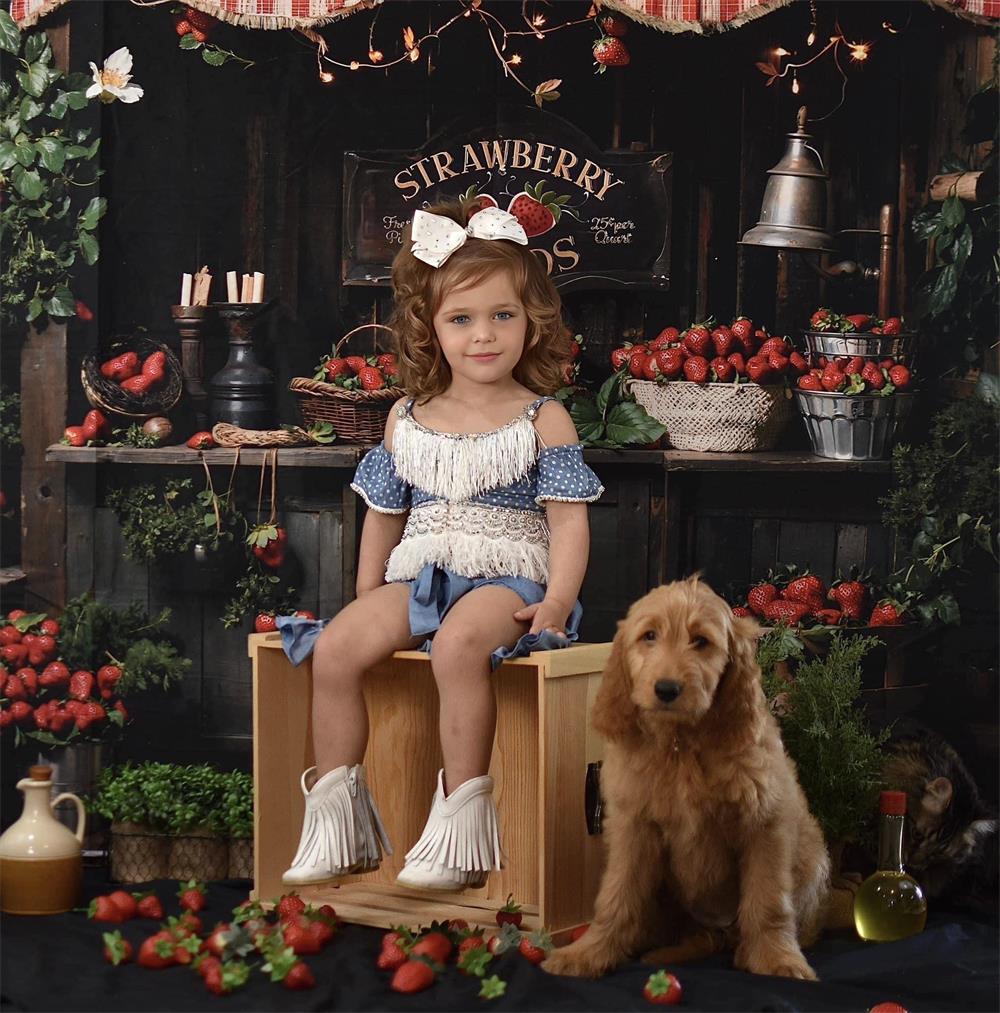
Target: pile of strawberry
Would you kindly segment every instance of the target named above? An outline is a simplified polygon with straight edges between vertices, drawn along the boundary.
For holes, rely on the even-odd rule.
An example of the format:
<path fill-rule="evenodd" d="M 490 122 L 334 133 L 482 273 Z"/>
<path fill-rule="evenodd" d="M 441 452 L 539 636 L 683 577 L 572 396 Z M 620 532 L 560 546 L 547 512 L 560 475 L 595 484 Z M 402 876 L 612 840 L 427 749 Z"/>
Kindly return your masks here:
<path fill-rule="evenodd" d="M 321 359 L 312 379 L 330 383 L 347 390 L 363 390 L 370 391 L 393 387 L 399 385 L 397 358 L 392 352 L 365 357 L 355 355 L 344 357 L 325 356 Z"/>
<path fill-rule="evenodd" d="M 820 307 L 810 316 L 810 329 L 814 331 L 838 333 L 869 333 L 875 335 L 895 336 L 904 333 L 904 323 L 901 317 L 892 317 L 881 319 L 869 314 L 853 314 L 843 315 L 835 313 L 827 308 Z"/>
<path fill-rule="evenodd" d="M 276 618 L 276 613 L 272 612 L 260 612 L 255 616 L 254 623 L 254 632 L 259 633 L 268 633 L 277 631 Z M 316 616 L 313 612 L 306 610 L 297 610 L 290 614 L 296 617 L 311 620 L 315 620 Z"/>
<path fill-rule="evenodd" d="M 835 582 L 828 590 L 820 578 L 807 572 L 800 573 L 793 567 L 785 567 L 769 575 L 768 579 L 751 587 L 746 596 L 746 605 L 732 608 L 735 616 L 756 616 L 772 624 L 782 623 L 788 626 L 835 626 L 853 623 L 873 627 L 903 625 L 906 609 L 899 601 L 889 598 L 875 598 L 871 585 L 856 579 Z"/>
<path fill-rule="evenodd" d="M 193 35 L 198 42 L 206 43 L 219 22 L 210 15 L 189 6 L 184 9 L 183 15 L 178 14 L 175 18 L 175 30 L 178 36 Z"/>
<path fill-rule="evenodd" d="M 111 425 L 103 413 L 97 409 L 93 409 L 87 412 L 81 425 L 66 427 L 61 443 L 74 447 L 80 447 L 90 445 L 99 445 L 111 435 Z"/>
<path fill-rule="evenodd" d="M 779 383 L 787 375 L 797 376 L 808 372 L 809 364 L 786 337 L 770 336 L 764 327 L 756 327 L 747 317 L 739 317 L 727 325 L 714 325 L 712 320 L 690 325 L 684 332 L 675 327 L 666 327 L 652 340 L 634 345 L 626 344 L 611 351 L 612 370 L 623 370 L 638 379 L 660 382 L 684 380 L 700 384 L 712 382 L 737 383 L 744 379 L 760 384 Z"/>
<path fill-rule="evenodd" d="M 140 362 L 139 355 L 133 351 L 129 351 L 103 362 L 100 367 L 101 375 L 115 383 L 124 391 L 133 396 L 142 396 L 163 384 L 167 377 L 166 370 L 166 353 L 162 351 L 154 351 Z"/>
<path fill-rule="evenodd" d="M 913 382 L 913 375 L 910 367 L 889 356 L 880 360 L 869 359 L 859 356 L 839 356 L 830 358 L 820 355 L 816 357 L 816 365 L 810 367 L 808 372 L 798 378 L 797 385 L 800 389 L 815 392 L 841 393 L 847 395 L 869 394 L 883 396 L 910 389 Z"/>
<path fill-rule="evenodd" d="M 12 610 L 0 624 L 0 730 L 13 729 L 16 744 L 26 735 L 49 745 L 61 745 L 71 741 L 98 740 L 104 737 L 109 726 L 122 726 L 129 714 L 117 693 L 117 686 L 122 676 L 122 667 L 110 663 L 93 672 L 80 670 L 73 673 L 59 657 L 59 623 L 43 614 L 30 614 L 22 610 Z"/>
<path fill-rule="evenodd" d="M 223 996 L 246 984 L 254 965 L 270 978 L 295 991 L 314 987 L 315 977 L 301 955 L 318 954 L 334 939 L 339 922 L 332 906 L 311 907 L 294 893 L 281 897 L 270 916 L 258 902 L 246 901 L 234 909 L 230 922 L 219 922 L 206 934 L 199 913 L 207 904 L 203 885 L 192 880 L 177 890 L 182 914 L 164 919 L 163 905 L 155 894 L 131 894 L 122 890 L 95 899 L 89 907 L 89 916 L 96 921 L 118 923 L 141 917 L 161 921 L 159 930 L 141 941 L 136 955 L 133 944 L 118 930 L 102 934 L 105 960 L 117 966 L 134 960 L 141 967 L 158 970 L 174 966 L 189 966 L 199 974 L 209 992 Z M 264 962 L 249 965 L 243 958 L 256 953 Z"/>

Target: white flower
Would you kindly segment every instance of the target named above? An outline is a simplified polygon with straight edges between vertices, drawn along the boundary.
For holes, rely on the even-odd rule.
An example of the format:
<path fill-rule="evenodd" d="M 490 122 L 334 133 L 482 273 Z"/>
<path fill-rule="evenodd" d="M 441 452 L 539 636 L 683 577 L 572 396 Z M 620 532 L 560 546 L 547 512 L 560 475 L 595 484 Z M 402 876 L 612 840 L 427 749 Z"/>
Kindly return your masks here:
<path fill-rule="evenodd" d="M 94 81 L 85 94 L 88 99 L 99 95 L 103 103 L 112 103 L 116 98 L 126 103 L 137 102 L 143 96 L 143 90 L 139 85 L 129 84 L 131 79 L 132 57 L 127 47 L 122 47 L 106 58 L 103 69 L 99 69 L 92 61 L 90 65 Z"/>

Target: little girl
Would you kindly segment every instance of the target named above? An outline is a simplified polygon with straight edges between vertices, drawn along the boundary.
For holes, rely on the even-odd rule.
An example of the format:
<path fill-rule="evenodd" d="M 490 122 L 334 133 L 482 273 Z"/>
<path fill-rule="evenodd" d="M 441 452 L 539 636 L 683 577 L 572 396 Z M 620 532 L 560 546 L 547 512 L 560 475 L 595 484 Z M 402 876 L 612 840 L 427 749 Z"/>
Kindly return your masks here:
<path fill-rule="evenodd" d="M 316 765 L 302 776 L 307 809 L 299 848 L 282 880 L 289 885 L 312 884 L 376 868 L 390 845 L 361 768 L 368 737 L 368 717 L 361 687 L 364 672 L 399 649 L 429 649 L 440 705 L 440 738 L 444 763 L 424 833 L 408 853 L 397 883 L 412 888 L 454 890 L 481 885 L 502 860 L 491 776 L 487 776 L 497 716 L 491 671 L 504 659 L 575 641 L 582 611 L 577 598 L 587 565 L 589 533 L 586 505 L 604 492 L 596 476 L 585 464 L 574 425 L 565 409 L 547 394 L 559 388 L 570 345 L 557 291 L 528 245 L 524 230 L 508 212 L 467 202 L 418 211 L 393 265 L 394 329 L 402 386 L 412 395 L 397 402 L 387 420 L 383 443 L 363 457 L 351 486 L 369 506 L 362 532 L 355 599 L 332 618 L 314 641 L 312 719 Z M 279 620 L 287 648 L 302 656 L 301 625 Z"/>

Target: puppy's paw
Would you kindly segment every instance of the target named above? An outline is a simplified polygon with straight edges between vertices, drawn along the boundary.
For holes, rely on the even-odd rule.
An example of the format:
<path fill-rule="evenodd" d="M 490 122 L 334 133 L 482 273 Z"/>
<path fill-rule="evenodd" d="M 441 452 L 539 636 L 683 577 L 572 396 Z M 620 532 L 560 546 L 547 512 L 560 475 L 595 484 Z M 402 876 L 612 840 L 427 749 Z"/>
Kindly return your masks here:
<path fill-rule="evenodd" d="M 795 953 L 778 950 L 772 950 L 747 955 L 744 959 L 737 955 L 736 966 L 753 974 L 785 977 L 815 981 L 819 979 L 801 953 Z"/>
<path fill-rule="evenodd" d="M 565 947 L 554 950 L 540 966 L 549 973 L 559 975 L 596 978 L 604 975 L 618 962 L 613 954 L 609 954 L 592 945 L 583 946 L 582 940 Z"/>

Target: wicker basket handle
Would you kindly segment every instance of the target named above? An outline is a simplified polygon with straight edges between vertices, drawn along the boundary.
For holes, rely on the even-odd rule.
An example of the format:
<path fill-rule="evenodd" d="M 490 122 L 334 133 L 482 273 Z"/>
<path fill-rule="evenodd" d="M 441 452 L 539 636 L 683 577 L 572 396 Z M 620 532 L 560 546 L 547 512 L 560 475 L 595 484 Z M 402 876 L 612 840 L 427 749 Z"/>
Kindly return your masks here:
<path fill-rule="evenodd" d="M 339 356 L 341 346 L 353 335 L 362 330 L 369 328 L 388 331 L 392 334 L 392 328 L 382 324 L 369 322 L 360 325 L 347 332 L 337 343 L 334 349 L 334 357 Z"/>

